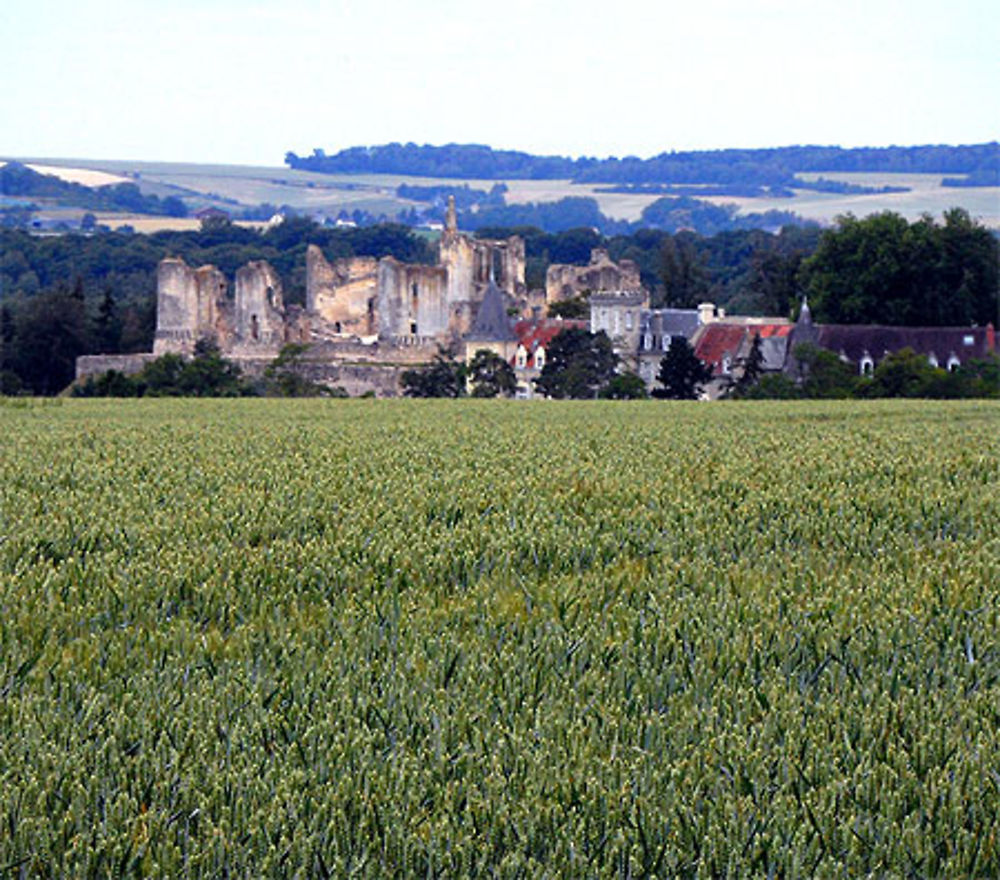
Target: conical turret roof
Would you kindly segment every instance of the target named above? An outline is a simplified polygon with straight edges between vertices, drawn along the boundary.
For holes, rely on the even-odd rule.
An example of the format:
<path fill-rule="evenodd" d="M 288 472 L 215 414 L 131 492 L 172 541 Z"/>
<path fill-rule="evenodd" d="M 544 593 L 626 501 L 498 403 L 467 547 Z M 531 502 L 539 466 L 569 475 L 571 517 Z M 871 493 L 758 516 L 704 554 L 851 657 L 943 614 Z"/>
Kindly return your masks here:
<path fill-rule="evenodd" d="M 516 341 L 517 337 L 512 328 L 507 314 L 504 293 L 491 278 L 485 292 L 470 333 L 467 338 L 474 341 Z"/>

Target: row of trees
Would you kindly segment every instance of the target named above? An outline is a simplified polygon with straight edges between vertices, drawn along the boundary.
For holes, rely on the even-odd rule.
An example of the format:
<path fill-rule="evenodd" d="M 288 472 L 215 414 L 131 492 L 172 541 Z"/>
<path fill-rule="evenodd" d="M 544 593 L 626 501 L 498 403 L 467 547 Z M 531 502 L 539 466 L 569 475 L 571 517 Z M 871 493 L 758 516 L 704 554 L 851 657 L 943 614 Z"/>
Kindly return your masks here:
<path fill-rule="evenodd" d="M 747 383 L 734 396 L 752 399 L 845 399 L 900 398 L 950 399 L 969 398 L 1000 398 L 1000 359 L 995 354 L 983 359 L 972 359 L 953 372 L 932 366 L 925 356 L 910 349 L 890 353 L 876 366 L 871 376 L 859 376 L 855 369 L 832 352 L 810 345 L 800 345 L 793 351 L 802 379 L 797 383 L 784 374 L 768 374 L 760 376 L 752 383 Z"/>
<path fill-rule="evenodd" d="M 796 172 L 883 172 L 965 174 L 996 170 L 1000 146 L 994 142 L 967 146 L 929 146 L 844 149 L 840 147 L 794 146 L 781 148 L 667 152 L 644 160 L 634 156 L 609 158 L 544 156 L 474 144 L 425 145 L 392 143 L 386 145 L 348 148 L 330 156 L 317 147 L 310 156 L 300 157 L 293 152 L 286 153 L 285 162 L 292 168 L 336 174 L 375 173 L 480 179 L 572 179 L 578 182 L 708 184 L 794 185 Z"/>

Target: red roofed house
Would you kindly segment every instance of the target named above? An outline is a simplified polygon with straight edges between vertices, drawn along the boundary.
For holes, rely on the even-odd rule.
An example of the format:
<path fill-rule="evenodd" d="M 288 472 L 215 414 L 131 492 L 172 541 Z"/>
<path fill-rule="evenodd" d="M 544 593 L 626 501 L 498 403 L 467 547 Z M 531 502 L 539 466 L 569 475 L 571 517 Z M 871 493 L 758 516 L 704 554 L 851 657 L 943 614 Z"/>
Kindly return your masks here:
<path fill-rule="evenodd" d="M 750 353 L 756 336 L 760 336 L 763 371 L 776 372 L 782 370 L 786 361 L 788 346 L 794 327 L 787 319 L 775 318 L 725 318 L 702 326 L 692 340 L 695 354 L 712 369 L 713 380 L 705 390 L 705 395 L 710 398 L 718 397 L 733 380 L 739 376 L 741 365 Z"/>
<path fill-rule="evenodd" d="M 517 397 L 529 399 L 536 395 L 534 384 L 545 364 L 546 350 L 557 334 L 568 328 L 589 329 L 591 323 L 587 320 L 580 320 L 556 318 L 521 320 L 514 325 L 514 331 L 518 342 L 513 356 L 510 361 L 518 381 Z"/>

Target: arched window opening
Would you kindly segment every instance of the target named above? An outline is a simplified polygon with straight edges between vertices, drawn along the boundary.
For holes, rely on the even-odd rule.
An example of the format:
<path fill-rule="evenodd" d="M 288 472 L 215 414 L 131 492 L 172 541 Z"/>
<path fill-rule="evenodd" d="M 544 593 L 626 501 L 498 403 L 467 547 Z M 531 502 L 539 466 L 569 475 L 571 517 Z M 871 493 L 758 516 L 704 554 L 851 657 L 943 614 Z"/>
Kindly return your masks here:
<path fill-rule="evenodd" d="M 950 372 L 954 372 L 958 370 L 961 364 L 958 358 L 954 354 L 949 357 L 947 364 L 947 370 Z"/>
<path fill-rule="evenodd" d="M 259 340 L 260 330 L 258 316 L 255 314 L 251 314 L 251 338 L 255 341 Z"/>
<path fill-rule="evenodd" d="M 862 357 L 859 366 L 860 375 L 868 377 L 872 376 L 874 371 L 874 363 L 870 356 L 866 355 Z"/>

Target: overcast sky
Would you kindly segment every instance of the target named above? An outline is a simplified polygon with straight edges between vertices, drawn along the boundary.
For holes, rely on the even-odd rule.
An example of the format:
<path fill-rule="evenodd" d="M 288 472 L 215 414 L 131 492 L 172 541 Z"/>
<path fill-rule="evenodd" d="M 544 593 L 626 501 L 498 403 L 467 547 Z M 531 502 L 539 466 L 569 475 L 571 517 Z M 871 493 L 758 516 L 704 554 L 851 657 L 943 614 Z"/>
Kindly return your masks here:
<path fill-rule="evenodd" d="M 867 145 L 982 142 L 1000 137 L 1000 2 L 996 0 L 737 0 L 614 0 L 494 0 L 112 0 L 1 0 L 0 22 L 5 74 L 0 94 L 0 155 L 166 160 L 281 165 L 286 149 L 300 153 L 395 141 L 424 143 L 471 142 L 559 155 L 652 155 L 666 150 L 774 146 L 797 143 Z"/>

